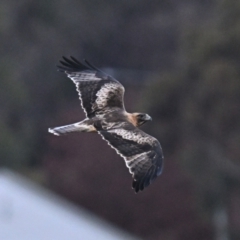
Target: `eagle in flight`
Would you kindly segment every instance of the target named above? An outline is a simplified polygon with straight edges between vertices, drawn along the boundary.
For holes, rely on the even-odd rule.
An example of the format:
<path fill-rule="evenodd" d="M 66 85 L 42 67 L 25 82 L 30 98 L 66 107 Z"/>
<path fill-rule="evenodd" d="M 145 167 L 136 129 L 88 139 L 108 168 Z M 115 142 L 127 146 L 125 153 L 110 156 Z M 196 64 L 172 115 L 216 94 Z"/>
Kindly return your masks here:
<path fill-rule="evenodd" d="M 49 128 L 49 132 L 58 136 L 72 132 L 98 132 L 105 141 L 113 148 L 114 148 L 119 155 L 124 158 L 126 165 L 133 176 L 132 188 L 137 192 L 142 190 L 153 182 L 162 172 L 163 160 L 163 155 L 161 147 L 158 140 L 142 131 L 138 127 L 152 119 L 147 113 L 129 113 L 125 110 L 124 101 L 124 88 L 122 84 L 112 77 L 98 69 L 87 61 L 85 59 L 84 64 L 73 57 L 69 59 L 64 56 L 62 61 L 59 62 L 63 65 L 58 66 L 58 70 L 64 72 L 75 84 L 78 92 L 82 107 L 85 113 L 86 117 L 83 121 L 61 127 Z"/>

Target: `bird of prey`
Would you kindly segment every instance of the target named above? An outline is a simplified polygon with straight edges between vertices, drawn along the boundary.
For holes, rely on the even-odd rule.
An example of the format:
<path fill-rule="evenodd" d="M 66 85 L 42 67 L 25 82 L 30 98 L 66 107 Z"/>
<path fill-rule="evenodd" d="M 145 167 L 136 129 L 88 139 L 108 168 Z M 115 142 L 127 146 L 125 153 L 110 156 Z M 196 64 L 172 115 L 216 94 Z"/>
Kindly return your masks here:
<path fill-rule="evenodd" d="M 73 57 L 68 58 L 64 57 L 60 60 L 61 66 L 58 66 L 58 70 L 64 72 L 73 81 L 76 86 L 83 110 L 84 110 L 86 117 L 83 121 L 68 125 L 59 127 L 51 128 L 47 131 L 57 136 L 73 132 L 98 132 L 102 137 L 120 156 L 124 158 L 126 165 L 133 176 L 132 188 L 137 192 L 141 191 L 155 180 L 161 174 L 163 165 L 163 155 L 161 147 L 158 140 L 142 131 L 138 127 L 152 119 L 147 113 L 129 113 L 125 110 L 124 101 L 124 88 L 122 84 L 112 77 L 97 68 L 84 59 L 84 64 Z"/>

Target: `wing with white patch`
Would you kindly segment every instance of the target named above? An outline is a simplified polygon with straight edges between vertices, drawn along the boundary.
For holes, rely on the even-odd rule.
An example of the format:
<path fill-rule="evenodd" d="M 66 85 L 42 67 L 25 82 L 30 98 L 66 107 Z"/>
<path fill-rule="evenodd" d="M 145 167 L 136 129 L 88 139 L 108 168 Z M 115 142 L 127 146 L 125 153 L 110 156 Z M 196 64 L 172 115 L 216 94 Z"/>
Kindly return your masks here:
<path fill-rule="evenodd" d="M 99 131 L 99 133 L 103 139 L 107 141 L 110 146 L 115 149 L 117 153 L 121 155 L 124 159 L 129 170 L 133 175 L 133 181 L 132 186 L 135 190 L 135 192 L 141 191 L 146 187 L 161 174 L 162 170 L 163 162 L 163 155 L 162 150 L 160 144 L 157 139 L 149 135 L 137 128 L 128 126 L 127 128 L 123 128 L 113 129 L 106 131 Z"/>
<path fill-rule="evenodd" d="M 95 67 L 85 60 L 85 64 L 80 63 L 79 61 L 72 57 L 69 59 L 63 57 L 63 61 L 59 61 L 63 66 L 58 66 L 58 70 L 65 72 L 70 79 L 74 82 L 77 88 L 81 102 L 82 107 L 87 117 L 94 117 L 97 113 L 102 112 L 108 108 L 112 108 L 114 107 L 124 109 L 124 103 L 123 99 L 124 95 L 124 87 L 116 80 Z"/>

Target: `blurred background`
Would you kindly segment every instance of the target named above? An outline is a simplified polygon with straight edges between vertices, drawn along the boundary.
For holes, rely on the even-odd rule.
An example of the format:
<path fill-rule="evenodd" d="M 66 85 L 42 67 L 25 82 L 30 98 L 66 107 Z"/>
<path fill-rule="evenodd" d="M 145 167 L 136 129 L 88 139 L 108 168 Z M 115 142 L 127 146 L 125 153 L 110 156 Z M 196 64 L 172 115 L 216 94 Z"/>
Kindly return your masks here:
<path fill-rule="evenodd" d="M 56 0 L 31 1 L 33 0 L 12 1 L 2 0 L 0 4 L 0 117 L 0 168 L 8 168 L 19 173 L 112 224 L 142 239 L 183 240 L 189 239 L 204 240 L 240 240 L 240 123 L 240 2 L 232 0 L 181 0 L 144 1 L 140 0 L 101 1 L 85 0 L 76 1 Z M 135 195 L 131 187 L 131 177 L 122 159 L 98 135 L 86 134 L 55 137 L 47 132 L 48 128 L 76 122 L 84 118 L 74 84 L 63 74 L 56 71 L 56 66 L 62 55 L 67 56 L 71 55 L 81 60 L 85 58 L 123 83 L 126 89 L 125 101 L 128 112 L 147 112 L 154 120 L 142 129 L 160 140 L 165 158 L 163 174 L 151 185 L 141 193 Z"/>

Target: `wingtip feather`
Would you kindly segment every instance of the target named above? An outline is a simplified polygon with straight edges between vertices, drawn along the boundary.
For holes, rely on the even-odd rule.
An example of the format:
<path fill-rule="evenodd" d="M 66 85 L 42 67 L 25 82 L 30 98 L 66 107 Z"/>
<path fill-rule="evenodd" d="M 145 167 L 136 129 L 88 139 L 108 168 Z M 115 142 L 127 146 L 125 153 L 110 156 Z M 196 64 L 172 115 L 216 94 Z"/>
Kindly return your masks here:
<path fill-rule="evenodd" d="M 68 58 L 64 56 L 61 57 L 63 58 L 58 61 L 61 63 L 61 64 L 62 65 L 57 67 L 61 69 L 60 71 L 65 72 L 63 71 L 74 72 L 87 70 L 91 70 L 92 69 L 91 65 L 86 65 L 82 63 L 72 56 L 69 57 L 71 58 Z"/>

